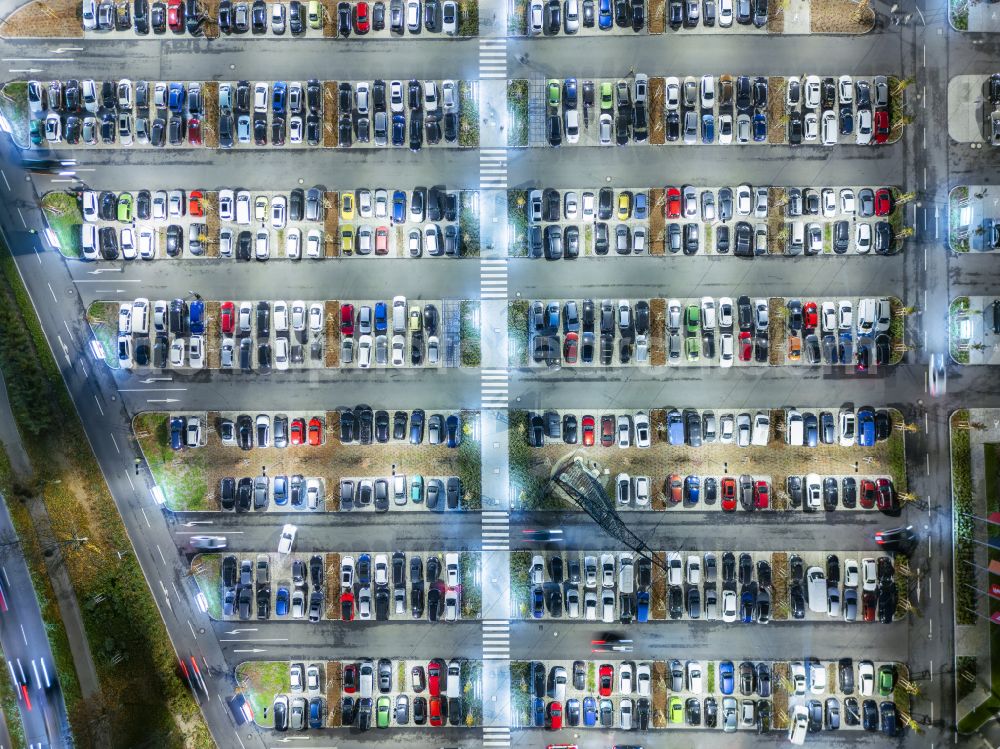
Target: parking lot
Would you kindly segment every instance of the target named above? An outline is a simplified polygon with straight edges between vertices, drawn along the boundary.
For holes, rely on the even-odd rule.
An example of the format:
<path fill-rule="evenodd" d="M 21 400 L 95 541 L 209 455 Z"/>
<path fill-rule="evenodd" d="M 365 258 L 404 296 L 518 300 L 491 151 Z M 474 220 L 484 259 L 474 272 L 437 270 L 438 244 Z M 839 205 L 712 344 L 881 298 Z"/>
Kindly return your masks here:
<path fill-rule="evenodd" d="M 262 147 L 407 147 L 414 152 L 426 147 L 457 147 L 462 127 L 478 132 L 478 123 L 468 120 L 470 107 L 462 107 L 462 96 L 475 96 L 470 82 L 449 80 L 331 81 L 222 81 L 121 81 L 54 81 L 45 86 L 37 81 L 28 81 L 29 137 L 32 145 L 56 149 L 83 145 L 95 148 L 199 147 L 232 149 Z M 463 146 L 477 145 L 463 138 Z"/>
<path fill-rule="evenodd" d="M 955 142 L 981 144 L 987 147 L 1000 145 L 1000 74 L 962 74 L 952 77 L 948 82 L 948 134 Z"/>
<path fill-rule="evenodd" d="M 531 145 L 568 146 L 617 146 L 650 144 L 719 145 L 784 144 L 797 145 L 876 145 L 888 143 L 893 135 L 891 120 L 891 79 L 884 74 L 867 77 L 805 75 L 792 78 L 739 74 L 654 78 L 638 71 L 626 79 L 589 79 L 578 82 L 576 78 L 528 81 L 529 101 L 527 108 Z M 653 108 L 651 91 L 665 91 L 663 112 Z"/>
<path fill-rule="evenodd" d="M 648 412 L 567 411 L 521 412 L 512 413 L 510 445 L 511 472 L 520 483 L 538 491 L 527 491 L 533 509 L 579 509 L 547 485 L 552 468 L 574 454 L 587 462 L 609 496 L 623 510 L 691 509 L 728 512 L 764 510 L 839 510 L 896 512 L 906 491 L 901 414 L 897 411 L 865 408 L 795 409 L 810 417 L 810 427 L 789 428 L 789 416 L 784 410 L 734 412 L 725 410 L 655 409 Z M 809 475 L 824 484 L 827 477 L 835 482 L 818 505 L 809 492 Z M 878 480 L 886 479 L 888 496 L 878 501 Z M 863 421 L 864 441 L 874 440 L 867 448 L 858 443 L 859 425 Z M 624 503 L 618 489 L 619 477 L 629 484 Z M 800 477 L 798 490 L 789 491 L 788 477 Z M 637 480 L 646 477 L 644 492 L 635 491 Z M 768 494 L 761 499 L 758 483 L 763 482 Z"/>
<path fill-rule="evenodd" d="M 665 619 L 766 625 L 773 621 L 835 622 L 880 622 L 888 624 L 905 613 L 892 557 L 865 552 L 779 551 L 656 551 L 647 556 L 631 553 L 589 550 L 560 553 L 515 552 L 511 557 L 512 607 L 517 616 L 532 620 L 574 620 L 630 625 Z M 908 597 L 904 581 L 902 598 Z"/>
<path fill-rule="evenodd" d="M 374 410 L 367 405 L 351 410 L 305 413 L 237 412 L 179 413 L 149 412 L 137 415 L 135 425 L 138 441 L 169 507 L 184 510 L 287 513 L 318 511 L 398 511 L 478 509 L 480 505 L 479 413 L 471 411 L 440 413 Z M 454 447 L 449 447 L 448 418 L 455 424 Z M 187 447 L 194 423 L 199 447 Z"/>
<path fill-rule="evenodd" d="M 949 318 L 949 338 L 950 354 L 953 361 L 963 364 L 991 364 L 1000 362 L 1000 299 L 990 296 L 969 296 L 956 298 L 951 302 Z"/>
<path fill-rule="evenodd" d="M 846 658 L 836 662 L 810 658 L 803 661 L 784 662 L 666 660 L 662 661 L 512 661 L 511 680 L 516 686 L 515 721 L 518 726 L 558 729 L 596 726 L 627 731 L 646 731 L 650 729 L 701 729 L 763 733 L 787 729 L 790 721 L 798 720 L 799 706 L 805 707 L 809 734 L 843 729 L 877 732 L 893 737 L 901 730 L 896 705 L 897 685 L 907 670 L 902 665 Z"/>
<path fill-rule="evenodd" d="M 425 661 L 373 657 L 354 661 L 262 661 L 241 663 L 236 670 L 236 677 L 254 708 L 254 720 L 258 725 L 282 732 L 334 727 L 361 731 L 407 726 L 443 727 L 482 723 L 482 707 L 477 687 L 481 677 L 482 663 L 459 659 L 431 658 Z"/>

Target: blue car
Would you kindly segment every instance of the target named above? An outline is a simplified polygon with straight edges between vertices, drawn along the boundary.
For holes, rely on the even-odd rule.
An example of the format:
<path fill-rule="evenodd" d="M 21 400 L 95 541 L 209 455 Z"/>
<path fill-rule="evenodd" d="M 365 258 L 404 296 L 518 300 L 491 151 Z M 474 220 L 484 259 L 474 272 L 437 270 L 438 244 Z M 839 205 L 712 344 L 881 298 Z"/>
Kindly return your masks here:
<path fill-rule="evenodd" d="M 406 222 L 406 195 L 404 191 L 397 190 L 393 193 L 392 212 L 392 224 L 400 224 Z"/>
<path fill-rule="evenodd" d="M 611 0 L 599 0 L 599 29 L 606 30 L 611 28 L 613 23 L 611 4 Z"/>
<path fill-rule="evenodd" d="M 544 612 L 544 591 L 542 586 L 535 586 L 532 591 L 532 614 L 534 619 L 541 619 Z"/>
<path fill-rule="evenodd" d="M 288 500 L 288 483 L 287 476 L 279 475 L 274 478 L 273 489 L 273 495 L 275 504 L 281 506 L 286 504 Z"/>
<path fill-rule="evenodd" d="M 700 478 L 694 475 L 690 475 L 685 478 L 684 491 L 685 501 L 690 504 L 697 504 L 700 497 Z"/>
<path fill-rule="evenodd" d="M 633 216 L 636 220 L 646 220 L 648 217 L 648 204 L 646 192 L 637 192 L 634 197 Z"/>
<path fill-rule="evenodd" d="M 753 116 L 753 140 L 756 142 L 761 142 L 766 139 L 767 131 L 767 123 L 766 116 L 763 112 L 759 111 Z"/>
<path fill-rule="evenodd" d="M 874 418 L 875 414 L 873 409 L 869 407 L 864 407 L 857 412 L 857 445 L 864 447 L 872 447 L 875 443 L 875 427 Z"/>
<path fill-rule="evenodd" d="M 195 335 L 199 335 L 204 334 L 205 306 L 203 300 L 196 300 L 190 304 L 189 311 L 189 324 L 190 332 Z"/>
<path fill-rule="evenodd" d="M 723 695 L 732 695 L 734 690 L 734 667 L 732 661 L 722 661 L 719 665 L 720 689 Z"/>
<path fill-rule="evenodd" d="M 178 83 L 170 83 L 168 91 L 168 108 L 172 114 L 181 114 L 184 108 L 186 92 L 182 84 Z"/>
<path fill-rule="evenodd" d="M 740 610 L 740 616 L 742 623 L 748 624 L 754 622 L 754 611 L 756 603 L 756 596 L 753 590 L 748 587 L 741 593 Z"/>
<path fill-rule="evenodd" d="M 596 704 L 596 699 L 590 696 L 586 696 L 583 701 L 583 720 L 585 726 L 595 726 L 597 721 Z"/>
<path fill-rule="evenodd" d="M 405 145 L 406 131 L 406 123 L 404 115 L 398 113 L 393 115 L 392 120 L 392 146 L 401 147 Z"/>
<path fill-rule="evenodd" d="M 542 699 L 535 697 L 532 704 L 533 719 L 535 727 L 544 727 L 545 723 L 545 714 L 544 703 Z"/>
<path fill-rule="evenodd" d="M 185 443 L 185 436 L 184 434 L 186 425 L 184 417 L 173 417 L 170 422 L 170 442 L 172 450 L 179 450 L 183 448 Z"/>
<path fill-rule="evenodd" d="M 374 315 L 374 329 L 376 333 L 387 333 L 387 305 L 383 302 L 379 302 L 375 304 Z"/>
<path fill-rule="evenodd" d="M 279 81 L 274 84 L 272 91 L 272 105 L 273 113 L 277 115 L 284 114 L 287 94 L 287 83 Z"/>
<path fill-rule="evenodd" d="M 288 614 L 289 606 L 289 591 L 287 587 L 278 587 L 275 602 L 275 614 L 278 616 L 285 616 Z"/>
<path fill-rule="evenodd" d="M 371 559 L 370 554 L 365 553 L 360 555 L 356 567 L 356 575 L 361 586 L 366 586 L 370 584 Z"/>
<path fill-rule="evenodd" d="M 446 422 L 447 446 L 450 448 L 457 448 L 461 439 L 461 422 L 459 417 L 453 414 L 449 416 Z"/>
<path fill-rule="evenodd" d="M 702 114 L 701 131 L 702 142 L 705 144 L 712 144 L 714 141 L 714 116 L 710 114 Z"/>
<path fill-rule="evenodd" d="M 546 308 L 545 320 L 546 327 L 550 330 L 558 332 L 559 325 L 560 308 L 558 302 L 549 302 Z"/>
<path fill-rule="evenodd" d="M 641 591 L 637 593 L 636 602 L 636 618 L 638 622 L 643 623 L 648 621 L 650 594 L 646 591 Z"/>

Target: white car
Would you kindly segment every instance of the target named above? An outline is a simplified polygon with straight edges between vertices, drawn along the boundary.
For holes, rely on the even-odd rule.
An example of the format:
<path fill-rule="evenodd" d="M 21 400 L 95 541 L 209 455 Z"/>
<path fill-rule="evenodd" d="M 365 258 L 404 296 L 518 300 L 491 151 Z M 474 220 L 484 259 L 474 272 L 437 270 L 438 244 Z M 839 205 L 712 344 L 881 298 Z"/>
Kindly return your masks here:
<path fill-rule="evenodd" d="M 286 332 L 289 328 L 287 303 L 283 301 L 276 301 L 273 306 L 272 317 L 273 325 L 275 332 Z"/>
<path fill-rule="evenodd" d="M 630 694 L 633 690 L 633 674 L 631 664 L 624 662 L 619 665 L 619 691 L 623 694 Z"/>
<path fill-rule="evenodd" d="M 188 352 L 189 366 L 196 369 L 201 369 L 204 365 L 204 345 L 203 336 L 199 335 L 193 335 L 189 340 Z"/>
<path fill-rule="evenodd" d="M 825 694 L 827 687 L 827 668 L 817 660 L 813 659 L 809 663 L 808 675 L 810 690 L 813 694 Z"/>
<path fill-rule="evenodd" d="M 584 575 L 585 587 L 589 588 L 593 588 L 597 586 L 597 558 L 593 556 L 585 556 L 584 563 Z"/>
<path fill-rule="evenodd" d="M 281 196 L 275 196 L 271 202 L 271 227 L 276 230 L 283 229 L 286 223 L 286 218 L 287 202 L 285 197 Z"/>
<path fill-rule="evenodd" d="M 81 200 L 83 217 L 86 222 L 96 222 L 99 220 L 98 197 L 97 192 L 88 190 L 83 192 Z"/>
<path fill-rule="evenodd" d="M 633 418 L 633 426 L 635 437 L 635 445 L 639 448 L 649 448 L 651 444 L 650 427 L 650 421 L 647 413 L 640 411 L 635 414 Z"/>
<path fill-rule="evenodd" d="M 185 338 L 175 338 L 171 345 L 169 353 L 169 357 L 170 367 L 179 368 L 184 366 L 186 349 L 187 349 Z"/>
<path fill-rule="evenodd" d="M 287 554 L 291 552 L 297 531 L 297 527 L 292 524 L 284 524 L 278 544 L 278 553 L 283 554 Z"/>
<path fill-rule="evenodd" d="M 120 303 L 118 321 L 118 330 L 119 334 L 131 334 L 132 330 L 132 312 L 133 306 L 131 302 Z"/>
<path fill-rule="evenodd" d="M 291 306 L 291 326 L 294 331 L 304 331 L 306 324 L 306 312 L 305 303 L 300 300 L 294 300 Z"/>
<path fill-rule="evenodd" d="M 459 560 L 459 553 L 451 552 L 445 554 L 445 560 L 446 584 L 450 587 L 457 587 L 460 581 Z"/>
<path fill-rule="evenodd" d="M 388 555 L 384 554 L 376 554 L 374 558 L 373 571 L 373 578 L 375 586 L 382 585 L 388 585 L 389 565 Z"/>
<path fill-rule="evenodd" d="M 807 108 L 814 109 L 820 107 L 821 97 L 821 86 L 820 77 L 816 75 L 808 75 L 805 80 L 804 103 Z"/>
<path fill-rule="evenodd" d="M 719 0 L 718 7 L 718 23 L 720 27 L 727 28 L 732 26 L 734 13 L 733 12 L 733 0 Z"/>
<path fill-rule="evenodd" d="M 874 692 L 875 678 L 875 673 L 874 664 L 870 661 L 864 660 L 858 662 L 858 688 L 861 696 L 872 696 Z"/>
<path fill-rule="evenodd" d="M 866 254 L 871 250 L 873 238 L 871 225 L 866 223 L 857 223 L 855 229 L 855 248 L 857 253 L 862 254 Z"/>
<path fill-rule="evenodd" d="M 837 204 L 835 192 L 832 188 L 824 188 L 821 192 L 821 205 L 822 215 L 826 218 L 831 218 L 835 217 L 837 210 Z"/>
<path fill-rule="evenodd" d="M 819 116 L 814 112 L 810 111 L 805 113 L 803 120 L 803 138 L 807 141 L 815 141 L 819 136 Z"/>
<path fill-rule="evenodd" d="M 269 231 L 261 229 L 256 233 L 255 242 L 255 258 L 260 261 L 266 261 L 269 257 Z"/>
<path fill-rule="evenodd" d="M 701 694 L 703 691 L 703 686 L 702 665 L 700 661 L 688 661 L 686 665 L 687 675 L 688 690 L 694 694 Z"/>
<path fill-rule="evenodd" d="M 728 368 L 732 367 L 734 359 L 734 338 L 732 333 L 722 333 L 720 337 L 720 344 L 719 348 L 720 354 L 720 358 L 719 362 L 720 368 Z M 729 433 L 729 441 L 732 441 L 732 430 Z"/>
<path fill-rule="evenodd" d="M 854 214 L 856 211 L 856 203 L 854 191 L 849 188 L 843 188 L 840 193 L 840 209 L 842 213 L 849 214 Z"/>
<path fill-rule="evenodd" d="M 668 552 L 666 559 L 668 568 L 668 584 L 672 586 L 678 586 L 682 584 L 682 579 L 683 567 L 680 554 L 677 552 Z"/>
<path fill-rule="evenodd" d="M 853 101 L 853 94 L 854 86 L 852 77 L 848 75 L 843 75 L 839 77 L 838 86 L 838 90 L 839 102 L 842 104 L 851 104 Z"/>
<path fill-rule="evenodd" d="M 355 570 L 355 561 L 353 556 L 345 556 L 341 558 L 341 585 L 342 589 L 353 590 Z"/>
<path fill-rule="evenodd" d="M 287 231 L 285 246 L 285 254 L 288 259 L 299 259 L 301 256 L 301 231 L 297 228 L 292 228 Z"/>
<path fill-rule="evenodd" d="M 319 258 L 323 256 L 322 241 L 322 235 L 320 230 L 313 229 L 308 232 L 306 243 L 306 255 L 310 258 Z"/>
<path fill-rule="evenodd" d="M 274 352 L 274 365 L 276 370 L 280 371 L 284 371 L 289 368 L 290 356 L 290 343 L 288 338 L 280 336 L 275 339 Z"/>
<path fill-rule="evenodd" d="M 701 561 L 699 556 L 695 555 L 688 555 L 686 562 L 686 577 L 688 585 L 692 586 L 696 586 L 700 585 L 701 579 Z"/>
<path fill-rule="evenodd" d="M 805 494 L 804 501 L 805 509 L 809 511 L 818 511 L 822 506 L 822 491 L 820 478 L 818 474 L 811 473 L 805 476 Z"/>
<path fill-rule="evenodd" d="M 805 668 L 803 662 L 792 662 L 790 665 L 791 676 L 794 693 L 798 695 L 805 695 L 807 688 L 807 681 Z"/>
<path fill-rule="evenodd" d="M 631 444 L 631 420 L 629 416 L 625 415 L 619 415 L 617 419 L 617 444 L 619 448 L 628 448 Z"/>
<path fill-rule="evenodd" d="M 613 119 L 609 113 L 605 112 L 599 116 L 599 141 L 601 145 L 611 145 L 613 142 Z"/>
<path fill-rule="evenodd" d="M 876 591 L 878 579 L 877 576 L 877 567 L 875 558 L 863 558 L 861 568 L 862 591 Z"/>
<path fill-rule="evenodd" d="M 850 331 L 853 326 L 853 306 L 851 300 L 839 300 L 837 306 L 837 316 L 839 329 L 843 331 Z"/>
<path fill-rule="evenodd" d="M 577 109 L 567 109 L 564 114 L 564 130 L 567 142 L 571 144 L 575 144 L 579 141 L 580 125 L 579 113 Z"/>
<path fill-rule="evenodd" d="M 606 553 L 601 555 L 601 563 L 602 585 L 605 588 L 613 588 L 615 584 L 615 560 L 613 554 Z"/>
<path fill-rule="evenodd" d="M 837 145 L 838 141 L 837 116 L 832 110 L 825 110 L 822 116 L 822 142 L 824 146 L 832 146 Z"/>
<path fill-rule="evenodd" d="M 372 354 L 373 340 L 371 335 L 363 335 L 359 337 L 357 350 L 358 358 L 358 366 L 361 368 L 370 368 L 372 361 Z"/>
<path fill-rule="evenodd" d="M 608 589 L 604 589 L 602 592 L 602 621 L 606 623 L 612 623 L 615 619 L 615 610 L 614 612 L 615 597 L 614 593 Z"/>
<path fill-rule="evenodd" d="M 365 586 L 358 589 L 357 602 L 357 618 L 360 620 L 369 620 L 372 618 L 371 597 L 371 590 L 370 586 Z"/>
<path fill-rule="evenodd" d="M 397 334 L 392 337 L 392 365 L 397 367 L 404 366 L 405 362 L 405 336 Z"/>
<path fill-rule="evenodd" d="M 857 112 L 856 137 L 856 144 L 861 145 L 868 145 L 872 143 L 873 125 L 873 116 L 870 109 L 859 109 Z"/>
<path fill-rule="evenodd" d="M 230 222 L 234 220 L 235 210 L 234 204 L 235 198 L 234 191 L 229 189 L 223 189 L 219 191 L 218 205 L 219 203 L 219 220 Z"/>
<path fill-rule="evenodd" d="M 844 562 L 844 586 L 847 588 L 857 588 L 859 581 L 859 569 L 857 561 L 854 559 L 846 559 Z"/>
<path fill-rule="evenodd" d="M 836 305 L 832 302 L 823 302 L 821 306 L 822 328 L 824 332 L 836 332 L 837 326 Z"/>
<path fill-rule="evenodd" d="M 737 596 L 735 590 L 724 589 L 722 592 L 722 621 L 728 623 L 735 622 L 737 618 Z"/>
<path fill-rule="evenodd" d="M 542 0 L 531 0 L 528 9 L 528 24 L 529 34 L 533 36 L 541 35 L 543 31 L 544 19 L 543 5 Z M 417 22 L 417 30 L 419 30 L 419 16 Z"/>
<path fill-rule="evenodd" d="M 736 194 L 736 213 L 743 216 L 749 216 L 752 211 L 752 190 L 750 184 L 742 184 L 737 187 Z"/>
<path fill-rule="evenodd" d="M 648 506 L 650 499 L 650 480 L 649 476 L 636 476 L 634 479 L 634 486 L 633 490 L 635 502 L 637 506 Z"/>
<path fill-rule="evenodd" d="M 309 327 L 311 331 L 315 332 L 322 331 L 324 324 L 324 316 L 325 314 L 323 305 L 314 302 L 309 309 Z"/>
<path fill-rule="evenodd" d="M 679 110 L 681 91 L 679 78 L 670 76 L 665 79 L 665 86 L 666 90 L 665 99 L 665 106 L 668 111 L 674 111 Z"/>

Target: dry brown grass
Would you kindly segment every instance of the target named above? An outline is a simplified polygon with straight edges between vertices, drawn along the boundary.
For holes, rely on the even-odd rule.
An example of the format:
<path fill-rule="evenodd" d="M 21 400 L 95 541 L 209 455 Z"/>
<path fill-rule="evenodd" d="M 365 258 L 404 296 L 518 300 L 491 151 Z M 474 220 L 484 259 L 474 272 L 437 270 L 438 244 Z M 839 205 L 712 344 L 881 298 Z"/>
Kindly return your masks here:
<path fill-rule="evenodd" d="M 205 191 L 203 201 L 207 236 L 206 245 L 206 257 L 213 258 L 218 258 L 220 248 L 219 244 L 220 224 L 218 208 L 218 191 Z"/>
<path fill-rule="evenodd" d="M 773 707 L 772 716 L 772 727 L 777 730 L 786 730 L 789 724 L 788 705 L 788 687 L 790 683 L 790 671 L 787 662 L 777 662 L 773 664 L 772 693 Z"/>
<path fill-rule="evenodd" d="M 787 240 L 785 227 L 786 223 L 784 212 L 784 207 L 787 200 L 785 188 L 770 187 L 768 198 L 768 255 L 780 255 L 784 253 Z"/>
<path fill-rule="evenodd" d="M 327 715 L 327 725 L 331 727 L 341 727 L 341 713 L 340 709 L 342 686 L 342 664 L 338 661 L 328 661 L 326 665 L 326 697 L 328 714 Z"/>
<path fill-rule="evenodd" d="M 16 9 L 0 23 L 0 36 L 6 37 L 65 38 L 83 38 L 82 6 L 79 0 L 35 0 Z"/>
<path fill-rule="evenodd" d="M 665 78 L 659 77 L 649 78 L 649 103 L 648 107 L 649 127 L 649 142 L 653 145 L 663 145 L 665 141 Z M 654 0 L 662 4 L 666 0 Z M 662 31 L 652 33 L 662 33 Z"/>
<path fill-rule="evenodd" d="M 216 149 L 219 145 L 219 137 L 218 128 L 219 118 L 218 95 L 218 81 L 204 82 L 204 114 L 202 124 L 202 132 L 203 140 L 205 148 Z M 210 233 L 210 237 L 217 236 L 217 231 L 214 235 Z"/>
<path fill-rule="evenodd" d="M 339 194 L 335 192 L 324 192 L 324 256 L 328 258 L 338 257 L 340 253 L 339 242 Z"/>
<path fill-rule="evenodd" d="M 789 570 L 788 563 L 788 554 L 784 552 L 773 552 L 771 556 L 772 578 L 773 587 L 772 596 L 772 619 L 777 620 L 787 620 L 789 612 L 788 585 Z"/>
<path fill-rule="evenodd" d="M 336 148 L 339 142 L 338 119 L 338 108 L 337 89 L 338 83 L 334 81 L 323 81 L 323 88 L 324 99 L 322 116 L 324 125 L 323 140 L 323 146 L 327 148 Z M 326 24 L 324 28 L 324 33 L 330 25 Z"/>
<path fill-rule="evenodd" d="M 661 188 L 650 188 L 649 228 L 649 247 L 651 256 L 665 256 L 665 190 Z"/>
<path fill-rule="evenodd" d="M 325 356 L 325 366 L 334 368 L 339 366 L 340 332 L 339 319 L 340 309 L 339 300 L 327 300 L 325 304 L 326 343 Z"/>
<path fill-rule="evenodd" d="M 783 76 L 769 76 L 768 81 L 768 105 L 767 109 L 768 123 L 768 131 L 767 138 L 769 144 L 782 144 L 786 142 L 787 123 L 786 104 L 787 81 Z"/>
<path fill-rule="evenodd" d="M 768 0 L 768 14 L 767 29 L 769 33 L 783 33 L 785 24 L 784 3 L 780 0 Z"/>
<path fill-rule="evenodd" d="M 653 551 L 654 563 L 652 567 L 652 581 L 650 595 L 650 619 L 665 619 L 667 615 L 666 594 L 667 590 L 666 563 L 666 552 Z"/>
<path fill-rule="evenodd" d="M 336 36 L 337 28 L 337 0 L 320 0 L 323 10 L 323 17 L 322 21 L 323 27 L 323 36 L 331 38 Z"/>
<path fill-rule="evenodd" d="M 864 8 L 858 3 L 851 0 L 810 0 L 810 32 L 815 33 L 858 34 L 866 33 L 874 29 L 875 19 L 874 11 L 866 4 Z"/>
<path fill-rule="evenodd" d="M 666 0 L 651 0 L 648 4 L 648 28 L 650 34 L 661 34 L 665 33 L 666 15 L 665 8 L 666 4 Z"/>
<path fill-rule="evenodd" d="M 666 349 L 665 344 L 666 298 L 652 298 L 650 302 L 650 332 L 649 336 L 650 364 L 655 367 L 666 365 Z M 654 211 L 654 216 L 662 212 Z M 657 434 L 657 430 L 653 429 L 653 435 Z"/>
<path fill-rule="evenodd" d="M 652 680 L 652 725 L 656 728 L 667 728 L 667 670 L 665 661 L 657 660 L 652 663 L 651 672 Z"/>
<path fill-rule="evenodd" d="M 768 301 L 769 311 L 769 348 L 768 353 L 770 366 L 778 366 L 784 364 L 786 344 L 785 331 L 785 299 L 781 297 L 770 297 Z"/>
<path fill-rule="evenodd" d="M 204 13 L 205 20 L 202 25 L 202 30 L 206 38 L 211 39 L 218 39 L 221 33 L 218 23 L 219 0 L 199 0 L 199 4 Z"/>
<path fill-rule="evenodd" d="M 326 620 L 341 621 L 339 598 L 341 592 L 340 583 L 340 554 L 336 552 L 330 552 L 325 555 L 326 564 L 325 569 L 325 597 L 326 607 L 325 616 Z"/>
<path fill-rule="evenodd" d="M 221 352 L 220 301 L 206 301 L 206 324 L 205 343 L 207 368 L 214 370 L 220 368 Z"/>

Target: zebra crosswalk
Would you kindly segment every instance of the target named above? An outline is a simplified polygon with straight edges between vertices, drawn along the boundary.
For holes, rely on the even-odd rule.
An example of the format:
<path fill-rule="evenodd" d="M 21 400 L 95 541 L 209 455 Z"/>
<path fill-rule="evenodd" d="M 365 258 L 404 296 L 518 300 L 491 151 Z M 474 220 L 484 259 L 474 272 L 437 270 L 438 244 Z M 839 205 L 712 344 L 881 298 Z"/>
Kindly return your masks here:
<path fill-rule="evenodd" d="M 510 622 L 505 620 L 483 620 L 482 625 L 483 649 L 484 659 L 505 660 L 509 658 L 510 650 Z"/>
<path fill-rule="evenodd" d="M 481 520 L 482 530 L 482 550 L 487 551 L 506 551 L 510 550 L 509 525 L 509 514 L 504 511 L 483 511 Z"/>
<path fill-rule="evenodd" d="M 498 748 L 511 746 L 511 730 L 509 727 L 495 726 L 487 726 L 483 728 L 483 747 L 494 747 Z"/>
<path fill-rule="evenodd" d="M 480 38 L 479 43 L 479 79 L 507 79 L 507 38 Z"/>
<path fill-rule="evenodd" d="M 507 186 L 507 153 L 505 149 L 487 149 L 480 149 L 480 189 L 500 189 L 505 190 Z"/>
<path fill-rule="evenodd" d="M 506 408 L 508 404 L 508 371 L 503 369 L 482 369 L 481 374 L 481 403 L 483 408 Z"/>
<path fill-rule="evenodd" d="M 480 294 L 482 299 L 506 299 L 508 284 L 508 262 L 506 258 L 482 258 L 480 262 L 481 290 Z"/>

